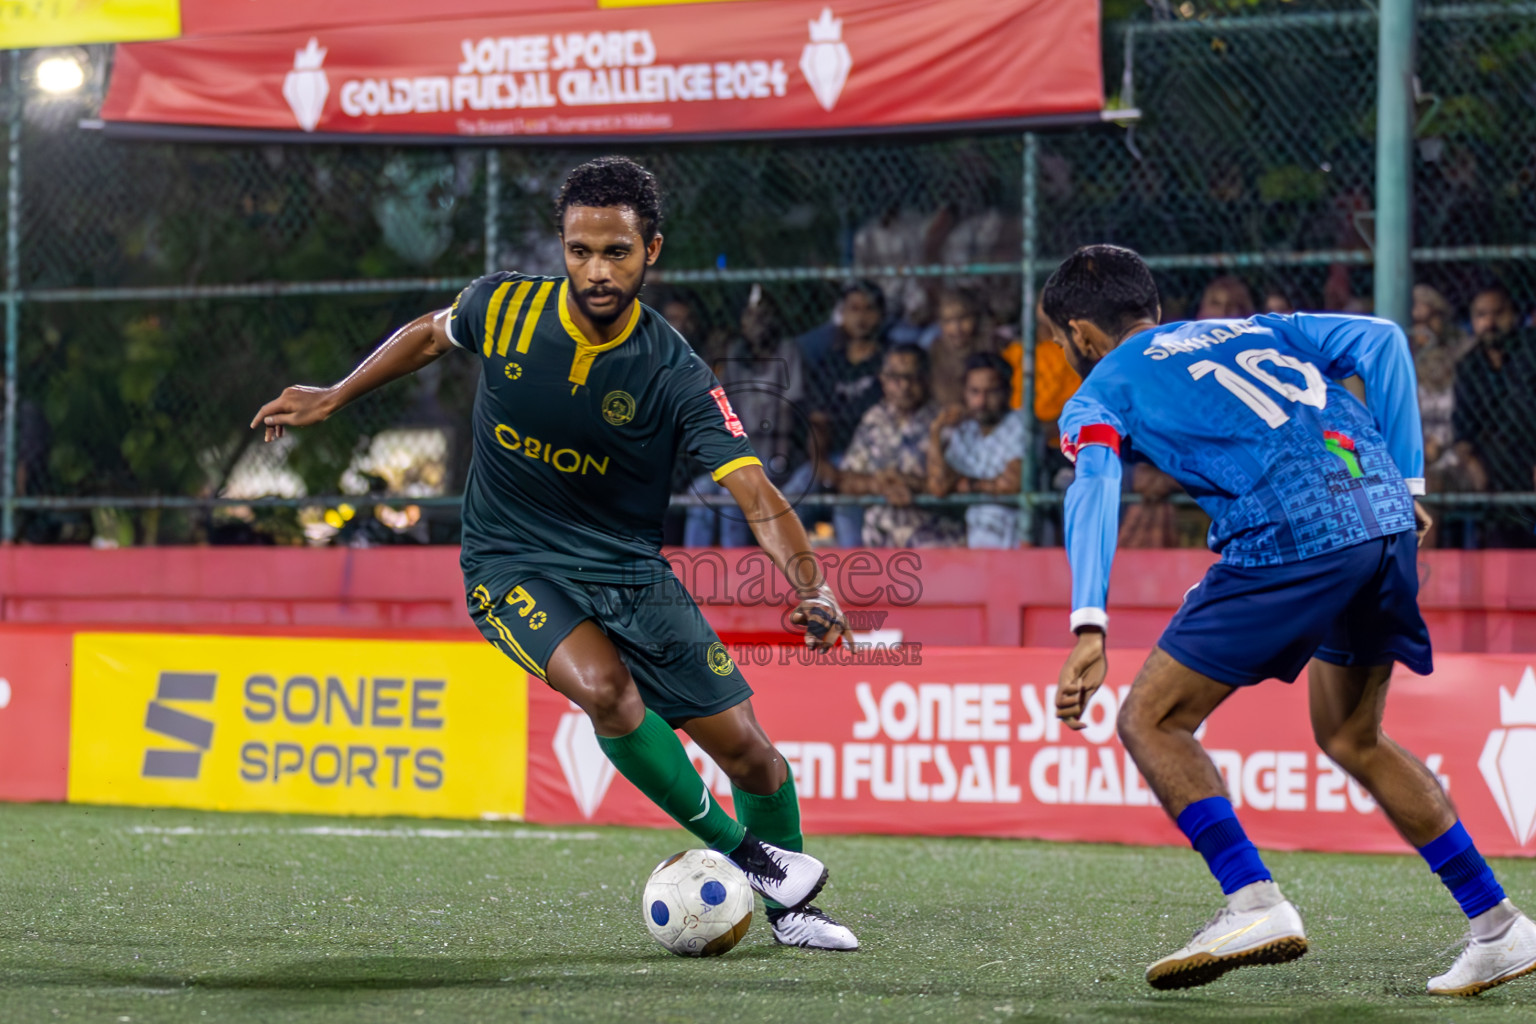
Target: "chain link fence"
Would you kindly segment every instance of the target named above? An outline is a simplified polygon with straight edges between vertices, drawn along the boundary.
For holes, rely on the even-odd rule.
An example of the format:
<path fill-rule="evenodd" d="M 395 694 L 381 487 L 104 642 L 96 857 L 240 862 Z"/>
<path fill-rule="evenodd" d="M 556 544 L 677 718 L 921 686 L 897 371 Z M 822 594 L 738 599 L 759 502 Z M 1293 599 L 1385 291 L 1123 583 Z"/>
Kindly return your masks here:
<path fill-rule="evenodd" d="M 287 383 L 334 381 L 400 322 L 448 303 L 459 286 L 491 267 L 559 272 L 551 200 L 566 172 L 593 149 L 118 143 L 76 126 L 91 104 L 46 99 L 26 86 L 29 55 L 15 53 L 4 108 L 21 99 L 2 222 L 16 258 L 6 304 L 16 319 L 7 421 L 14 537 L 30 542 L 453 542 L 465 465 L 475 361 L 451 358 L 276 446 L 261 446 L 246 425 L 252 412 Z M 931 340 L 942 291 L 961 285 L 979 300 L 988 343 L 1034 348 L 1033 287 L 1075 245 L 1108 240 L 1139 249 L 1156 268 L 1168 318 L 1197 315 L 1203 302 L 1369 311 L 1372 273 L 1376 16 L 1354 2 L 1158 3 L 1104 31 L 1109 105 L 1141 112 L 1123 125 L 1034 135 L 625 147 L 657 174 L 670 198 L 665 253 L 645 299 L 691 305 L 690 340 L 706 354 L 724 351 L 756 286 L 775 303 L 785 336 L 806 334 L 832 318 L 842 281 L 863 276 L 879 284 L 898 334 Z M 1421 4 L 1415 196 L 1415 315 L 1432 477 L 1452 505 L 1442 544 L 1517 543 L 1528 536 L 1536 454 L 1536 355 L 1527 322 L 1536 294 L 1536 3 Z M 1038 511 L 1035 540 L 1052 541 L 1050 519 L 1066 477 L 1042 423 L 1027 453 L 1024 504 Z M 1509 293 L 1510 316 L 1478 319 L 1490 343 L 1473 337 L 1472 304 L 1496 285 Z M 92 49 L 98 95 L 108 50 Z M 679 477 L 680 505 L 698 502 Z"/>

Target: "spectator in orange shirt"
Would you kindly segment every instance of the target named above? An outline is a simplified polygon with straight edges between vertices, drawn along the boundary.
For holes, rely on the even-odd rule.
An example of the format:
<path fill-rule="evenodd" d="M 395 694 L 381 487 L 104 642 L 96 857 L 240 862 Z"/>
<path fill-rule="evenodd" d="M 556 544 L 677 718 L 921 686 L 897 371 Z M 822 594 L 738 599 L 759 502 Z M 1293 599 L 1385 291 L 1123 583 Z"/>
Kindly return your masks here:
<path fill-rule="evenodd" d="M 1082 380 L 1067 362 L 1064 352 L 1052 335 L 1042 310 L 1036 305 L 1036 341 L 1034 353 L 1034 412 L 1049 451 L 1055 451 L 1060 443 L 1056 423 L 1066 401 L 1074 394 Z M 1020 342 L 1014 340 L 1002 350 L 1001 355 L 1013 368 L 1011 407 L 1018 410 L 1023 405 L 1023 350 Z"/>

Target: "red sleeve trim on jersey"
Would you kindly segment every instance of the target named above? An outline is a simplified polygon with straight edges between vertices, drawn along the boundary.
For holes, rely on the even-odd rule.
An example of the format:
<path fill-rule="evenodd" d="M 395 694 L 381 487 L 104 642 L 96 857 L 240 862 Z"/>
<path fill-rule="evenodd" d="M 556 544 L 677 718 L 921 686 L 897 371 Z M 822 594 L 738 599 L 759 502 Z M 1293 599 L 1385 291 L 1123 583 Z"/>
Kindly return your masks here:
<path fill-rule="evenodd" d="M 1118 456 L 1121 449 L 1121 437 L 1114 428 L 1106 424 L 1091 424 L 1080 428 L 1075 439 L 1063 435 L 1061 439 L 1061 450 L 1067 458 L 1075 463 L 1078 452 L 1085 447 L 1093 445 L 1102 445 L 1109 448 Z"/>
<path fill-rule="evenodd" d="M 726 428 L 733 437 L 746 437 L 746 432 L 739 418 L 733 409 L 723 387 L 718 386 L 711 389 L 709 393 L 721 411 Z"/>

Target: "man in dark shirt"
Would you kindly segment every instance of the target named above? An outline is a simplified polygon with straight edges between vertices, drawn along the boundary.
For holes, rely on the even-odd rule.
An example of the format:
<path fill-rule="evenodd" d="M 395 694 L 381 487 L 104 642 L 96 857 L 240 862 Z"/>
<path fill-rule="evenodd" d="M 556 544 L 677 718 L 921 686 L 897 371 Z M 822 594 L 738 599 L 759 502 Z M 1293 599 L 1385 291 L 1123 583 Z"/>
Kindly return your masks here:
<path fill-rule="evenodd" d="M 1457 452 L 1463 462 L 1479 464 L 1487 477 L 1490 490 L 1497 492 L 1528 492 L 1536 489 L 1536 428 L 1530 424 L 1529 410 L 1536 383 L 1536 336 L 1519 326 L 1516 308 L 1506 289 L 1495 285 L 1476 294 L 1470 310 L 1475 344 L 1456 367 L 1453 430 Z M 1484 547 L 1536 547 L 1530 510 L 1505 506 L 1492 508 L 1484 517 Z"/>
<path fill-rule="evenodd" d="M 784 944 L 827 949 L 856 949 L 853 933 L 810 904 L 828 877 L 822 862 L 803 853 L 794 777 L 753 714 L 746 680 L 659 551 L 674 461 L 680 445 L 735 497 L 762 548 L 789 577 L 800 601 L 791 620 L 806 626 L 809 645 L 827 649 L 847 634 L 845 618 L 792 508 L 766 476 L 717 378 L 661 315 L 637 301 L 647 271 L 662 251 L 660 191 L 652 174 L 625 158 L 602 158 L 575 168 L 560 191 L 556 211 L 566 265 L 564 278 L 497 272 L 468 285 L 450 308 L 426 314 L 395 333 L 342 382 L 327 388 L 289 387 L 252 421 L 273 441 L 287 427 L 316 423 L 363 394 L 427 365 L 457 346 L 481 361 L 472 423 L 473 459 L 464 497 L 462 563 L 470 615 L 489 642 L 587 712 L 599 744 L 621 774 L 703 843 L 731 858 L 765 900 L 776 940 Z M 673 728 L 684 729 L 731 779 L 739 823 L 722 809 L 693 768 Z"/>
<path fill-rule="evenodd" d="M 881 400 L 882 390 L 879 377 L 886 346 L 883 331 L 885 316 L 884 294 L 875 283 L 863 279 L 844 285 L 834 325 L 824 347 L 810 342 L 811 334 L 798 340 L 806 360 L 808 415 L 811 431 L 810 460 L 784 485 L 785 492 L 795 498 L 811 490 L 836 491 L 837 470 L 863 414 Z M 862 543 L 863 510 L 857 506 L 834 505 L 832 519 L 839 546 L 856 547 Z"/>

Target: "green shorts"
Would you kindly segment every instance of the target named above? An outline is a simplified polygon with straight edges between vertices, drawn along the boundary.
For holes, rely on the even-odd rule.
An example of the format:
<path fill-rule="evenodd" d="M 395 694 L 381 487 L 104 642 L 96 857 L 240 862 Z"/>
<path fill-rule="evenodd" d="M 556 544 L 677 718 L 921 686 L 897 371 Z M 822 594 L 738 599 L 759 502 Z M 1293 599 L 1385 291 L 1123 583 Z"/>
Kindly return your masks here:
<path fill-rule="evenodd" d="M 522 568 L 516 575 L 481 574 L 483 581 L 466 580 L 468 612 L 486 639 L 527 671 L 545 679 L 548 661 L 561 641 L 583 620 L 592 619 L 614 643 L 635 681 L 645 705 L 671 724 L 716 714 L 747 700 L 753 692 L 693 599 L 675 576 L 655 583 L 635 586 L 581 582 L 547 577 L 528 577 Z"/>

